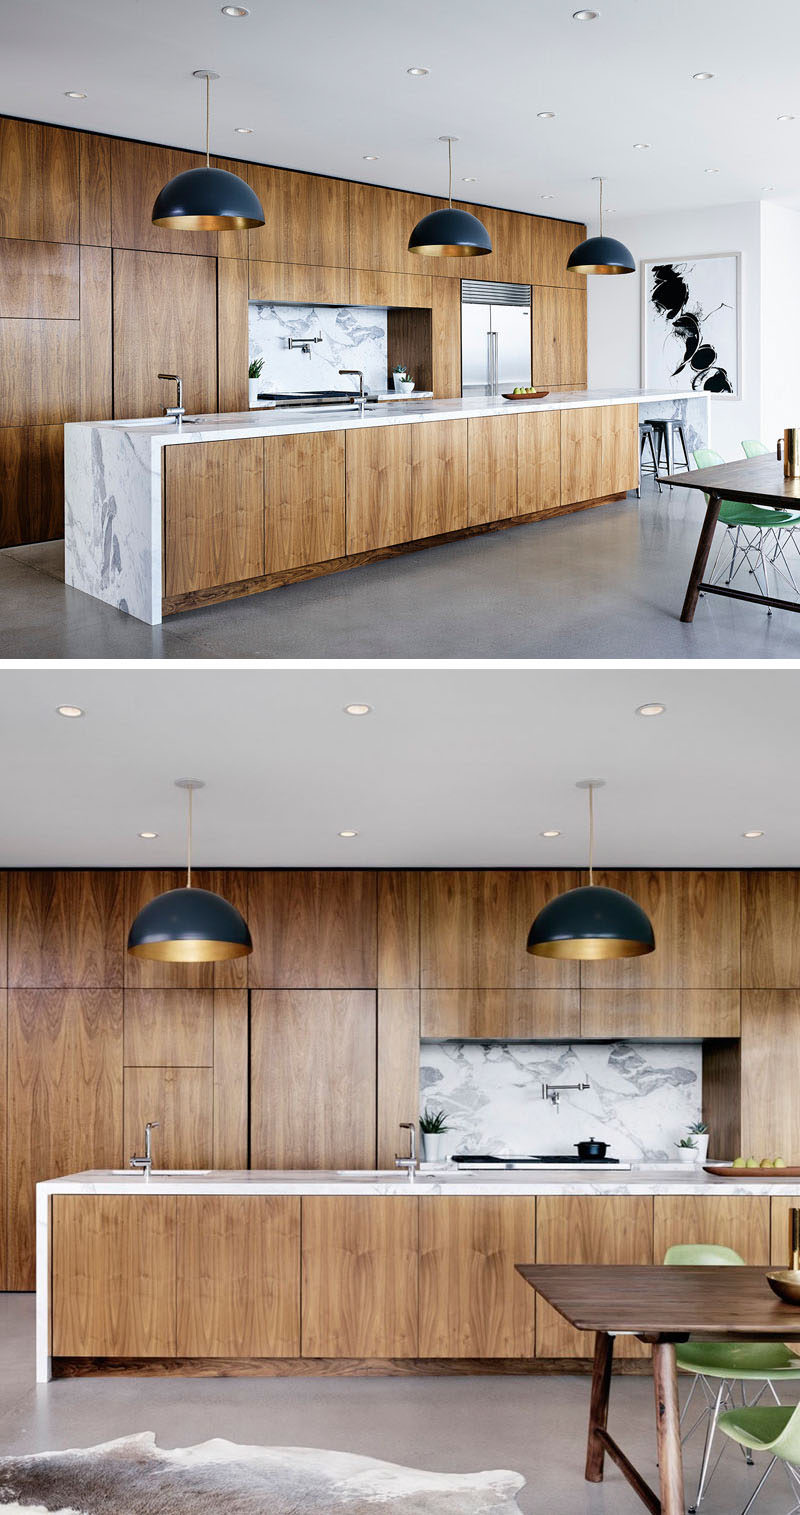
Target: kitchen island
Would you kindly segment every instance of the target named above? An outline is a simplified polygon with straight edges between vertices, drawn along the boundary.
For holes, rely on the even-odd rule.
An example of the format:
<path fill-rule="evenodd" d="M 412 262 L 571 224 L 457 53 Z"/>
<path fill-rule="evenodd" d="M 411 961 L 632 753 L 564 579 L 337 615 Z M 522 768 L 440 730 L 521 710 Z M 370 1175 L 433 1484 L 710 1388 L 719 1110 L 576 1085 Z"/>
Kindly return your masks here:
<path fill-rule="evenodd" d="M 426 400 L 324 409 L 279 409 L 187 418 L 179 425 L 166 418 L 65 425 L 65 582 L 154 626 L 164 615 L 241 596 L 447 540 L 537 520 L 621 498 L 638 484 L 638 424 L 640 417 L 675 415 L 685 420 L 693 446 L 708 440 L 708 399 L 691 391 L 589 390 L 511 402 L 498 397 Z"/>
<path fill-rule="evenodd" d="M 528 1371 L 587 1365 L 591 1344 L 528 1290 L 514 1268 L 519 1262 L 648 1264 L 662 1260 L 668 1245 L 700 1240 L 732 1246 L 754 1267 L 787 1262 L 788 1209 L 799 1200 L 800 1182 L 775 1177 L 720 1180 L 695 1169 L 642 1166 L 620 1171 L 464 1173 L 425 1168 L 414 1179 L 392 1172 L 260 1171 L 156 1174 L 85 1172 L 37 1185 L 37 1378 L 113 1372 L 199 1375 Z M 639 1342 L 624 1338 L 617 1353 L 629 1370 L 646 1357 Z"/>

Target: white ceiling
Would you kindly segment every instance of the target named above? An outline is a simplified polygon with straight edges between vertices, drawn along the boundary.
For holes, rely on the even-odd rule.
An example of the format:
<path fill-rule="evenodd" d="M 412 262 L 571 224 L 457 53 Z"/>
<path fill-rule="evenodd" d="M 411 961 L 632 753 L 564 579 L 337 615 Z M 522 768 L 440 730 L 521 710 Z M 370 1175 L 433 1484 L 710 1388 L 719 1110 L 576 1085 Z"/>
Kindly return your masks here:
<path fill-rule="evenodd" d="M 597 801 L 597 864 L 688 866 L 800 866 L 800 816 L 794 774 L 800 743 L 800 672 L 790 669 L 378 669 L 81 669 L 66 667 L 0 671 L 0 866 L 172 866 L 184 858 L 184 798 L 171 784 L 179 776 L 200 777 L 208 785 L 195 799 L 197 865 L 280 866 L 581 865 L 586 859 L 586 796 L 572 786 L 584 776 L 608 781 Z M 637 706 L 655 699 L 667 705 L 666 715 L 645 720 L 633 714 Z M 86 718 L 66 721 L 53 712 L 63 702 L 85 707 Z M 372 715 L 347 718 L 341 708 L 353 700 L 373 705 Z M 740 835 L 751 827 L 765 830 L 764 839 L 748 843 Z M 545 842 L 538 832 L 555 827 L 563 837 Z M 153 843 L 137 839 L 143 829 L 161 833 Z M 349 827 L 361 833 L 347 842 L 336 834 Z"/>
<path fill-rule="evenodd" d="M 441 194 L 447 179 L 440 133 L 458 134 L 456 189 L 468 199 L 583 220 L 596 209 L 592 174 L 608 176 L 608 205 L 624 214 L 758 199 L 763 185 L 774 185 L 774 199 L 800 206 L 797 166 L 800 137 L 800 4 L 787 0 L 593 0 L 601 18 L 585 24 L 571 20 L 579 0 L 401 0 L 250 0 L 250 16 L 237 21 L 222 17 L 219 0 L 1 0 L 0 97 L 3 112 L 198 149 L 203 145 L 200 90 L 191 70 L 208 66 L 221 74 L 213 99 L 214 152 Z M 428 66 L 428 78 L 409 78 L 406 68 Z M 86 90 L 86 101 L 65 100 L 67 89 Z M 702 69 L 717 76 L 703 85 L 690 77 Z M 233 134 L 237 124 L 255 128 L 250 138 Z M 781 126 L 780 112 L 797 113 L 797 121 Z M 556 120 L 538 121 L 539 110 L 555 110 Z M 459 183 L 467 173 L 478 177 L 476 186 Z M 381 154 L 376 164 L 362 161 L 369 152 Z M 652 144 L 650 152 L 633 149 L 641 140 Z"/>

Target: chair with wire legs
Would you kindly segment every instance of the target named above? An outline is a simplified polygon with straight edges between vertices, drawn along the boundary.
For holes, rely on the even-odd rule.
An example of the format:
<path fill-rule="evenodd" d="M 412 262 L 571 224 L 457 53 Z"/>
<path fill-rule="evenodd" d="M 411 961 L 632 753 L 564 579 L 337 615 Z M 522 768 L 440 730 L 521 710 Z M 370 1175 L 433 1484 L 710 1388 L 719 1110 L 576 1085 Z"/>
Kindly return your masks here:
<path fill-rule="evenodd" d="M 720 1449 L 712 1467 L 711 1462 L 717 1428 L 722 1413 L 735 1407 L 734 1395 L 737 1385 L 743 1406 L 756 1407 L 764 1393 L 770 1391 L 778 1407 L 780 1403 L 773 1381 L 800 1380 L 800 1358 L 782 1343 L 716 1342 L 679 1343 L 676 1347 L 676 1362 L 679 1369 L 695 1375 L 681 1414 L 682 1441 L 687 1441 L 705 1422 L 705 1438 L 696 1495 L 689 1509 L 691 1515 L 698 1510 L 722 1454 Z M 680 1266 L 716 1265 L 732 1266 L 742 1265 L 744 1260 L 731 1248 L 708 1244 L 688 1244 L 669 1247 L 664 1259 L 665 1265 Z M 698 1388 L 706 1401 L 687 1431 L 682 1430 Z M 761 1384 L 754 1397 L 748 1402 L 746 1385 Z M 748 1444 L 743 1443 L 746 1462 L 753 1464 Z"/>
<path fill-rule="evenodd" d="M 784 539 L 781 531 L 770 535 L 775 537 L 765 549 L 772 564 L 776 565 L 778 557 L 782 560 L 783 576 L 789 580 L 796 593 L 800 593 L 795 582 L 794 575 L 784 549 Z M 758 439 L 743 439 L 741 445 L 746 457 L 750 458 L 769 454 L 773 451 Z M 788 539 L 796 553 L 799 548 L 794 528 L 787 524 L 784 530 L 789 534 Z M 800 513 L 794 517 L 796 524 L 800 524 Z"/>
<path fill-rule="evenodd" d="M 720 1431 L 733 1440 L 755 1451 L 771 1453 L 771 1459 L 742 1511 L 742 1515 L 748 1515 L 778 1461 L 782 1462 L 786 1472 L 794 1503 L 786 1515 L 797 1515 L 800 1510 L 800 1407 L 746 1405 L 725 1410 L 719 1417 L 718 1423 Z"/>
<path fill-rule="evenodd" d="M 796 592 L 800 593 L 786 561 L 782 542 L 770 561 L 769 554 L 773 534 L 792 529 L 800 522 L 800 514 L 788 511 L 779 511 L 746 502 L 737 502 L 723 499 L 720 504 L 719 521 L 726 529 L 718 547 L 709 578 L 710 583 L 723 582 L 728 586 L 743 568 L 753 575 L 761 594 L 770 594 L 769 567 Z M 725 463 L 721 455 L 709 448 L 695 449 L 693 456 L 698 468 L 710 468 Z M 771 608 L 767 606 L 767 615 L 771 615 Z"/>
<path fill-rule="evenodd" d="M 658 462 L 655 445 L 655 433 L 653 424 L 649 422 L 639 422 L 639 479 L 636 492 L 637 498 L 641 498 L 641 482 L 644 475 L 651 475 L 657 484 L 659 493 L 662 494 L 662 487 L 658 474 Z M 646 454 L 649 450 L 649 462 Z"/>

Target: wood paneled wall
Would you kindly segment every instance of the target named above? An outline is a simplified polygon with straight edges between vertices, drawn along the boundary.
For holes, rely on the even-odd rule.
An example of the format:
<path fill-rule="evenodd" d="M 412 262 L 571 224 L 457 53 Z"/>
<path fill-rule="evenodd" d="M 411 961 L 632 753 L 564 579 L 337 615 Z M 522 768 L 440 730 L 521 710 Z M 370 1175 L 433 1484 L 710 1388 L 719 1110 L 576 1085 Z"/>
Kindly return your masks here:
<path fill-rule="evenodd" d="M 444 397 L 460 393 L 460 276 L 533 284 L 535 383 L 576 387 L 586 383 L 586 280 L 565 270 L 569 250 L 586 235 L 584 226 L 486 207 L 466 206 L 484 218 L 493 240 L 494 254 L 478 260 L 421 259 L 407 254 L 408 233 L 420 216 L 445 203 L 429 197 L 250 163 L 214 160 L 250 180 L 266 209 L 266 225 L 249 233 L 172 232 L 152 225 L 150 209 L 166 180 L 203 160 L 198 154 L 0 116 L 0 547 L 56 537 L 63 531 L 63 423 L 70 421 L 153 414 L 172 397 L 157 372 L 179 371 L 185 379 L 185 403 L 190 412 L 247 409 L 247 298 L 386 305 L 391 308 L 390 335 L 393 356 L 414 363 L 419 381 Z"/>
<path fill-rule="evenodd" d="M 399 1122 L 417 1117 L 420 1037 L 545 1038 L 686 1037 L 705 1041 L 707 1111 L 726 1153 L 741 1143 L 747 1152 L 800 1158 L 800 1081 L 796 1029 L 800 1008 L 800 959 L 794 935 L 800 888 L 796 872 L 618 870 L 600 876 L 636 897 L 653 918 L 657 947 L 653 956 L 609 964 L 577 964 L 529 957 L 524 948 L 529 922 L 548 898 L 582 880 L 580 872 L 504 870 L 369 871 L 365 870 L 203 871 L 196 881 L 233 899 L 247 915 L 255 943 L 252 957 L 225 964 L 178 967 L 130 958 L 125 951 L 126 928 L 146 899 L 181 882 L 178 872 L 46 871 L 0 873 L 0 1138 L 5 1133 L 0 1164 L 0 1287 L 32 1287 L 34 1182 L 82 1167 L 123 1165 L 141 1144 L 144 1121 L 161 1121 L 153 1139 L 156 1166 L 390 1166 L 400 1143 Z"/>

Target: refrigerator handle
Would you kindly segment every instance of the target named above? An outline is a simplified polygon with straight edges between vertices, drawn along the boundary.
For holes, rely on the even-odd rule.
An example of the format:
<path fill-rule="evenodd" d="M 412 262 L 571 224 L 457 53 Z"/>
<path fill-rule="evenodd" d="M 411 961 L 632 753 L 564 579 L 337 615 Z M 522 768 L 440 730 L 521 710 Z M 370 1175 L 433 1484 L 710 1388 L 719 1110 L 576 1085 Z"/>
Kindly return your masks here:
<path fill-rule="evenodd" d="M 487 374 L 488 390 L 489 394 L 493 394 L 493 334 L 490 329 L 487 333 Z"/>
<path fill-rule="evenodd" d="M 492 348 L 492 394 L 496 396 L 499 386 L 499 362 L 498 339 L 498 333 L 494 330 L 491 334 Z"/>

